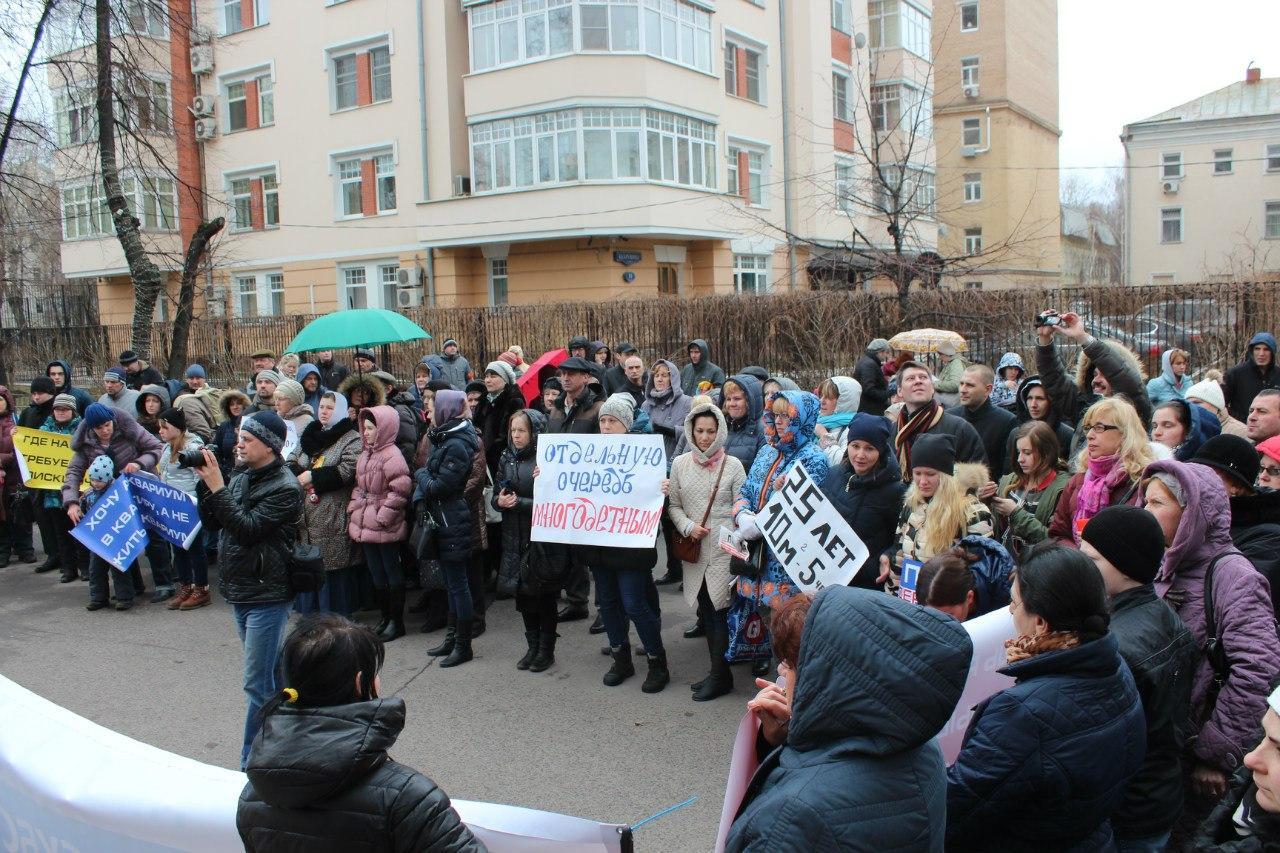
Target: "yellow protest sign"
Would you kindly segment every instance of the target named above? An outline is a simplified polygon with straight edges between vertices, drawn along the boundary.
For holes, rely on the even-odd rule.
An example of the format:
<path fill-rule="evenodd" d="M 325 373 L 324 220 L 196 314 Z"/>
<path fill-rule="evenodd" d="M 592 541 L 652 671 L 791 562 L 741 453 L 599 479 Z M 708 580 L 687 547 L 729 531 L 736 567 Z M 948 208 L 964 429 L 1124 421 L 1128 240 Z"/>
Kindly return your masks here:
<path fill-rule="evenodd" d="M 70 445 L 71 436 L 22 427 L 17 427 L 12 434 L 20 471 L 25 485 L 30 488 L 50 490 L 62 488 L 68 466 L 73 454 Z"/>

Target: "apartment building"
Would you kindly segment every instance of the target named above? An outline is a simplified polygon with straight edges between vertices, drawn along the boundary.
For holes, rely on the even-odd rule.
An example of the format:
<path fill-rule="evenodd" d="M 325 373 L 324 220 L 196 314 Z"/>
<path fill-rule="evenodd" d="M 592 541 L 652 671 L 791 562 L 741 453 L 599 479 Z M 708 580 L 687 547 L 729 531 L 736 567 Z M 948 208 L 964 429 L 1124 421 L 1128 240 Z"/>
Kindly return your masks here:
<path fill-rule="evenodd" d="M 1280 78 L 1264 78 L 1260 68 L 1248 68 L 1244 79 L 1126 127 L 1121 138 L 1127 155 L 1125 269 L 1130 284 L 1157 284 L 1275 277 L 1280 271 Z"/>
<path fill-rule="evenodd" d="M 862 253 L 889 248 L 884 226 L 850 189 L 866 183 L 872 166 L 857 142 L 915 86 L 914 108 L 928 110 L 927 71 L 911 84 L 898 33 L 916 20 L 914 50 L 928 63 L 928 9 L 910 1 L 877 10 L 893 79 L 876 80 L 858 54 L 870 24 L 866 0 L 342 0 L 300 4 L 252 0 L 199 0 L 189 24 L 185 0 L 156 0 L 170 15 L 128 23 L 158 58 L 150 90 L 154 159 L 128 166 L 144 233 L 175 282 L 183 245 L 200 218 L 225 215 L 229 224 L 211 254 L 215 269 L 202 283 L 198 311 L 246 318 L 360 307 L 471 306 L 760 291 L 811 286 L 810 274 L 841 276 L 858 236 Z M 66 276 L 97 281 L 104 323 L 126 322 L 132 309 L 130 277 L 85 157 L 91 117 L 78 87 L 51 82 L 57 96 Z M 932 139 L 924 136 L 900 175 L 929 209 L 911 223 L 910 251 L 934 249 Z"/>
<path fill-rule="evenodd" d="M 981 289 L 1048 286 L 1059 282 L 1061 260 L 1058 155 L 1059 126 L 1057 0 L 933 0 L 934 133 L 937 147 L 939 252 L 949 262 L 943 284 L 952 288 Z"/>

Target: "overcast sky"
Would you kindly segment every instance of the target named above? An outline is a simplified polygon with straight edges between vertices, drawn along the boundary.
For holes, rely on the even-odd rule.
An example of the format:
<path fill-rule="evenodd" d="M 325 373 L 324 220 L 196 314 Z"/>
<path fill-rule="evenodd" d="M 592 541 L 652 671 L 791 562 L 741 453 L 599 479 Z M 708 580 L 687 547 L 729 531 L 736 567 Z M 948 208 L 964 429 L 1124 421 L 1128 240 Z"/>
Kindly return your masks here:
<path fill-rule="evenodd" d="M 1208 3 L 1185 0 L 1059 0 L 1060 102 L 1060 159 L 1064 180 L 1073 173 L 1087 180 L 1099 180 L 1105 170 L 1075 168 L 1117 166 L 1123 164 L 1123 148 L 1118 140 L 1124 125 L 1163 111 L 1244 78 L 1245 68 L 1252 60 L 1266 77 L 1280 76 L 1280 0 L 1218 0 Z M 1016 0 L 1009 0 L 1009 14 L 1016 14 Z"/>

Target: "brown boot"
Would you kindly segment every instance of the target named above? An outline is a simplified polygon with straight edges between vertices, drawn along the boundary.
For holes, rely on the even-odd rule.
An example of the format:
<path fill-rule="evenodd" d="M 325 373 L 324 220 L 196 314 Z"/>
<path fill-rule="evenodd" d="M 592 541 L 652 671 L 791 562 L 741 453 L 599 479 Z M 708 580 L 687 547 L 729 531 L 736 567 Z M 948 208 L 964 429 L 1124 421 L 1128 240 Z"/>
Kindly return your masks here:
<path fill-rule="evenodd" d="M 195 588 L 193 584 L 181 584 L 176 595 L 173 596 L 165 605 L 168 610 L 176 610 L 180 609 L 182 604 L 191 596 Z"/>
<path fill-rule="evenodd" d="M 208 586 L 194 586 L 193 584 L 191 593 L 183 601 L 179 608 L 182 612 L 196 609 L 207 606 L 211 603 L 211 595 Z"/>

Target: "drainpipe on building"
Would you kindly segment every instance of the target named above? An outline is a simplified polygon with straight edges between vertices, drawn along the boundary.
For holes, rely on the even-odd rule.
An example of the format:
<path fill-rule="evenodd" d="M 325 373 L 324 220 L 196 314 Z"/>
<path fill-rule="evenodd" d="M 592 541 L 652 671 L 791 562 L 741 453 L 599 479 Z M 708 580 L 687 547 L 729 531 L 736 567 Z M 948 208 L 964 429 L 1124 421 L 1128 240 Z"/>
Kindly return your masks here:
<path fill-rule="evenodd" d="M 434 248 L 427 248 L 426 253 L 427 292 L 429 308 L 436 308 L 436 294 L 435 279 Z"/>
<path fill-rule="evenodd" d="M 787 5 L 786 0 L 778 0 L 781 77 L 782 138 L 782 164 L 784 200 L 784 227 L 786 232 L 788 248 L 787 252 L 789 277 L 789 288 L 794 290 L 797 286 L 796 248 L 793 227 L 793 215 L 790 176 L 791 154 L 791 123 L 789 89 L 789 64 L 786 16 Z"/>
<path fill-rule="evenodd" d="M 416 6 L 417 16 L 418 83 L 418 88 L 422 182 L 422 197 L 424 201 L 430 198 L 428 175 L 428 115 L 426 99 L 426 89 L 427 81 L 425 47 L 425 23 L 424 0 L 417 0 Z"/>
<path fill-rule="evenodd" d="M 1131 202 L 1132 176 L 1129 143 L 1132 138 L 1130 134 L 1122 134 L 1120 139 L 1124 148 L 1124 178 L 1125 198 L 1116 200 L 1124 204 L 1124 234 L 1121 238 L 1124 284 L 1132 285 L 1133 281 L 1131 265 L 1131 218 L 1132 206 Z"/>

